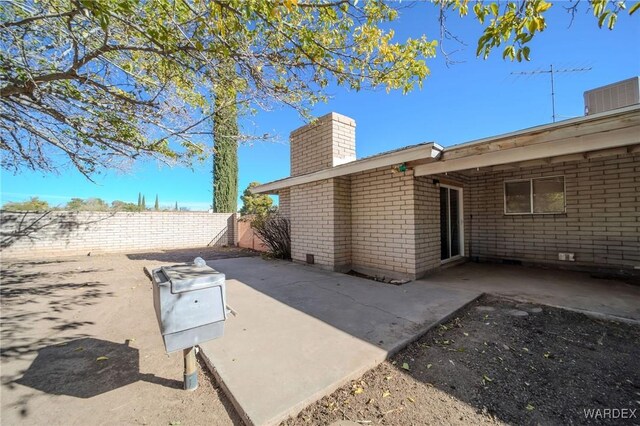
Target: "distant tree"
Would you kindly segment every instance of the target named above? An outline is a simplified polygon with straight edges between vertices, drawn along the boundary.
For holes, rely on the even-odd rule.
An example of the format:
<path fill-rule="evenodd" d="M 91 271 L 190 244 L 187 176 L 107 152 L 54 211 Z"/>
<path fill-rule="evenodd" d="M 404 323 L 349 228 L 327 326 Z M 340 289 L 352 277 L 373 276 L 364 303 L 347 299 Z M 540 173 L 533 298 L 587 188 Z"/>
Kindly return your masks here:
<path fill-rule="evenodd" d="M 190 211 L 190 208 L 186 207 L 180 207 L 179 211 Z"/>
<path fill-rule="evenodd" d="M 4 204 L 2 208 L 4 210 L 34 211 L 43 211 L 51 209 L 47 201 L 41 200 L 37 197 L 31 197 L 30 200 L 21 202 L 9 202 Z"/>
<path fill-rule="evenodd" d="M 99 198 L 91 198 L 85 199 L 77 198 L 73 198 L 66 204 L 65 209 L 75 211 L 105 211 L 109 210 L 109 205 L 103 200 Z"/>
<path fill-rule="evenodd" d="M 178 211 L 178 204 L 176 200 L 175 205 L 175 206 L 174 210 L 177 211 Z"/>
<path fill-rule="evenodd" d="M 244 191 L 241 197 L 243 205 L 239 212 L 243 215 L 263 215 L 269 212 L 272 208 L 273 201 L 270 196 L 263 194 L 255 194 L 251 192 L 251 189 L 259 185 L 259 182 L 251 182 Z"/>
<path fill-rule="evenodd" d="M 65 209 L 70 210 L 81 210 L 81 208 L 84 204 L 84 200 L 80 198 L 73 198 L 66 204 Z"/>
<path fill-rule="evenodd" d="M 140 207 L 141 211 L 147 210 L 146 209 L 146 202 L 144 194 L 142 197 L 141 205 Z"/>
<path fill-rule="evenodd" d="M 159 199 L 157 193 L 156 195 L 154 207 L 154 210 L 157 211 L 159 211 L 160 210 L 159 205 Z"/>
<path fill-rule="evenodd" d="M 140 192 L 139 191 L 138 197 L 138 201 L 137 205 L 139 209 L 142 207 L 142 196 Z"/>
<path fill-rule="evenodd" d="M 124 202 L 119 200 L 114 200 L 111 205 L 111 208 L 116 211 L 124 211 L 133 212 L 140 211 L 140 207 L 137 205 L 133 203 Z"/>

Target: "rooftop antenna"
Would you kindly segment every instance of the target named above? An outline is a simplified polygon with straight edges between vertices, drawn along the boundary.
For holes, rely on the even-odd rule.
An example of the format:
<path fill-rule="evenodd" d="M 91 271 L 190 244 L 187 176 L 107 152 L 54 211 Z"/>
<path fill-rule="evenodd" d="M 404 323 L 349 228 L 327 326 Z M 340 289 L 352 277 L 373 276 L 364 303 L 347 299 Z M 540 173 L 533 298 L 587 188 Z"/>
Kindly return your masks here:
<path fill-rule="evenodd" d="M 551 89 L 552 115 L 552 119 L 554 123 L 556 122 L 555 101 L 554 78 L 554 73 L 565 73 L 584 72 L 589 71 L 593 68 L 589 67 L 583 68 L 574 68 L 554 69 L 553 65 L 552 63 L 548 69 L 539 70 L 533 71 L 515 72 L 511 72 L 512 75 L 527 75 L 548 74 L 550 75 Z"/>

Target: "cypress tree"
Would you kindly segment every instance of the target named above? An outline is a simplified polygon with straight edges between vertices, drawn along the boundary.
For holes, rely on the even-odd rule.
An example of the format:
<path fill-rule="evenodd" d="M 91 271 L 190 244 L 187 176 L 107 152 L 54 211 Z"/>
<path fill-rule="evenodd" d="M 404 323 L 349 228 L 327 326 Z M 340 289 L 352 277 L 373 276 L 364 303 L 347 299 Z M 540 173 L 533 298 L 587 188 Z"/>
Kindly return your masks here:
<path fill-rule="evenodd" d="M 156 195 L 154 207 L 154 210 L 157 211 L 161 210 L 159 208 L 159 199 L 157 193 Z"/>
<path fill-rule="evenodd" d="M 237 93 L 233 85 L 233 81 L 235 74 L 235 62 L 226 60 L 219 65 L 219 83 L 214 86 L 213 134 L 214 140 L 213 192 L 213 211 L 221 213 L 235 213 L 237 209 L 238 187 L 238 160 L 237 155 L 239 130 L 238 129 Z"/>
<path fill-rule="evenodd" d="M 139 209 L 142 205 L 142 196 L 140 192 L 139 192 L 138 197 L 138 201 L 137 205 Z"/>
<path fill-rule="evenodd" d="M 146 202 L 144 194 L 142 197 L 141 208 L 142 210 L 146 210 Z"/>
<path fill-rule="evenodd" d="M 176 200 L 175 205 L 175 211 L 178 211 L 178 204 Z"/>

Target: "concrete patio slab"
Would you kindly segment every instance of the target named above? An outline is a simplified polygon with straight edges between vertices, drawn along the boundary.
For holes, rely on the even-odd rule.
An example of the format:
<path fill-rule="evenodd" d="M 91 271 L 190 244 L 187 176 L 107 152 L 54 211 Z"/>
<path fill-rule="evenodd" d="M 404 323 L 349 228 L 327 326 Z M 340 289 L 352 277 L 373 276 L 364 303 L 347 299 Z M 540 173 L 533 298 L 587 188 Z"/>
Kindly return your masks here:
<path fill-rule="evenodd" d="M 348 381 L 358 377 L 434 325 L 479 296 L 482 291 L 439 287 L 417 282 L 396 286 L 282 261 L 267 261 L 257 258 L 244 258 L 207 262 L 213 267 L 227 275 L 227 296 L 229 305 L 237 313 L 228 319 L 224 337 L 201 345 L 201 353 L 247 423 L 259 425 L 275 424 L 336 389 Z"/>
<path fill-rule="evenodd" d="M 534 267 L 480 263 L 466 263 L 442 270 L 417 282 L 433 286 L 440 286 L 451 289 L 478 291 L 522 301 L 536 303 L 578 311 L 594 316 L 630 322 L 640 322 L 640 285 L 633 285 L 618 279 L 608 279 L 594 278 L 589 273 Z"/>

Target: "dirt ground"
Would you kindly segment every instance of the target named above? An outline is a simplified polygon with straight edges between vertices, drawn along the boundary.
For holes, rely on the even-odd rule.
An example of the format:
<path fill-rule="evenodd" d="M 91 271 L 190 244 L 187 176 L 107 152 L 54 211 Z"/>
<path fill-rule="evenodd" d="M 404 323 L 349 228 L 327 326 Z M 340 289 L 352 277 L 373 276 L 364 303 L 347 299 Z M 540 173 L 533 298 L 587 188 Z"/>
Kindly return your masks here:
<path fill-rule="evenodd" d="M 153 309 L 151 285 L 142 268 L 189 261 L 199 255 L 207 260 L 253 255 L 250 251 L 231 249 L 201 249 L 113 255 L 90 256 L 31 261 L 3 261 L 0 288 L 0 379 L 1 424 L 67 425 L 82 424 L 227 425 L 242 423 L 233 408 L 201 364 L 198 391 L 182 391 L 182 354 L 165 354 Z M 637 409 L 636 419 L 610 423 L 637 424 L 640 413 L 640 327 L 591 319 L 583 315 L 553 308 L 519 304 L 507 300 L 485 297 L 459 312 L 456 319 L 432 331 L 384 363 L 310 407 L 284 424 L 329 424 L 338 420 L 352 420 L 367 424 L 582 424 L 598 423 L 585 417 L 584 409 Z"/>
<path fill-rule="evenodd" d="M 507 423 L 512 424 L 600 424 L 604 420 L 587 418 L 584 410 L 610 409 L 628 409 L 627 416 L 635 409 L 635 418 L 608 420 L 610 424 L 640 424 L 640 326 L 595 320 L 580 314 L 558 309 L 514 302 L 486 296 L 456 314 L 456 319 L 431 331 L 386 362 L 304 410 L 299 416 L 282 423 L 287 425 L 308 424 L 328 424 L 340 420 L 348 420 L 362 424 L 390 424 L 397 425 Z"/>
<path fill-rule="evenodd" d="M 199 387 L 195 392 L 182 391 L 182 357 L 180 353 L 165 354 L 153 307 L 151 283 L 143 272 L 143 267 L 189 261 L 198 255 L 207 259 L 242 256 L 253 253 L 242 250 L 226 249 L 200 249 L 131 254 L 88 256 L 36 261 L 3 261 L 0 289 L 1 301 L 1 344 L 0 348 L 1 382 L 1 424 L 65 425 L 82 424 L 226 425 L 242 424 L 230 403 L 200 368 Z"/>

